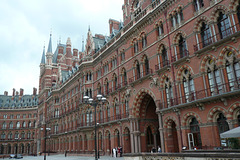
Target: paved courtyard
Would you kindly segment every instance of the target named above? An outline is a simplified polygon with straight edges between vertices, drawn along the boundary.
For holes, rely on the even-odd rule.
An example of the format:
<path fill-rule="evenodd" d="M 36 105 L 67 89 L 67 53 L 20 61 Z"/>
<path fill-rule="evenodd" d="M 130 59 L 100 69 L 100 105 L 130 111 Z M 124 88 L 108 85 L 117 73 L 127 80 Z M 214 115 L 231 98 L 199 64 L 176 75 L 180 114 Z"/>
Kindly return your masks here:
<path fill-rule="evenodd" d="M 64 155 L 51 155 L 53 156 L 49 155 L 51 156 L 46 156 L 46 160 L 93 160 L 96 158 L 94 157 L 90 157 L 92 156 L 87 157 L 79 156 L 69 156 L 65 157 Z M 36 156 L 38 157 L 30 156 L 24 156 L 22 160 L 44 160 L 44 156 Z M 115 158 L 108 156 L 101 156 L 99 160 L 124 160 L 124 158 L 123 157 L 119 157 Z M 4 159 L 9 159 L 7 158 L 6 158 Z"/>

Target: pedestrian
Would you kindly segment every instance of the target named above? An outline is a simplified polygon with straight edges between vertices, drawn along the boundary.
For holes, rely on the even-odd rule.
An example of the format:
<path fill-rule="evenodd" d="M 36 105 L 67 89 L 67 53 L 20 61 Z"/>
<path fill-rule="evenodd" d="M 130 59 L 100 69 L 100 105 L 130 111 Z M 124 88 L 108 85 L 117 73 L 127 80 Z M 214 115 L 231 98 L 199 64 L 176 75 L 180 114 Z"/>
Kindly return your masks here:
<path fill-rule="evenodd" d="M 120 157 L 122 157 L 122 147 L 120 145 Z"/>
<path fill-rule="evenodd" d="M 118 148 L 116 146 L 115 150 L 116 154 L 116 158 L 118 154 Z"/>
<path fill-rule="evenodd" d="M 161 153 L 162 152 L 160 146 L 158 146 L 158 153 Z"/>
<path fill-rule="evenodd" d="M 67 151 L 65 151 L 65 157 L 67 157 Z"/>
<path fill-rule="evenodd" d="M 114 147 L 113 150 L 113 157 L 116 158 L 116 151 Z"/>

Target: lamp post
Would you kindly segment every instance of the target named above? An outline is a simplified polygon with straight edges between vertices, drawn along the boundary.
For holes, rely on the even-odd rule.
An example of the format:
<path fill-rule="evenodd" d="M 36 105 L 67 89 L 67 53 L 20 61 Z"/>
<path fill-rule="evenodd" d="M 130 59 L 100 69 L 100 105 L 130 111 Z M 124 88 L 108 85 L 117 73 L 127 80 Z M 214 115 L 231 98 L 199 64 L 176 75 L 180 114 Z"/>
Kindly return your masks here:
<path fill-rule="evenodd" d="M 17 140 L 16 155 L 18 154 L 18 141 L 22 139 L 18 137 L 16 137 L 15 140 Z"/>
<path fill-rule="evenodd" d="M 83 99 L 84 99 L 84 103 L 93 105 L 95 110 L 95 138 L 94 136 L 95 140 L 95 160 L 98 160 L 97 143 L 97 136 L 96 138 L 97 130 L 97 125 L 96 120 L 97 122 L 96 115 L 96 108 L 99 103 L 100 102 L 104 103 L 106 100 L 107 99 L 100 94 L 98 94 L 95 100 L 92 98 L 87 97 L 89 96 L 84 96 Z"/>
<path fill-rule="evenodd" d="M 47 128 L 45 124 L 45 127 L 44 138 L 44 160 L 46 160 L 46 137 L 47 131 L 50 131 L 51 129 L 52 128 Z M 41 128 L 41 132 L 42 130 L 43 132 L 44 128 Z"/>

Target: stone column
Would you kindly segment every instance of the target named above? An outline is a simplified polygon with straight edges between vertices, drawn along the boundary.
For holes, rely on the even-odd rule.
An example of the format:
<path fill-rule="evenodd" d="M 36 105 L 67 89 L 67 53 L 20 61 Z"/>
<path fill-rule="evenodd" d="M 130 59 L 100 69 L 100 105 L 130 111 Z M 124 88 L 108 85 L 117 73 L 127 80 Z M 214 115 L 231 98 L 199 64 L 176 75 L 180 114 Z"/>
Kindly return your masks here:
<path fill-rule="evenodd" d="M 161 113 L 158 113 L 159 127 L 160 136 L 161 146 L 162 152 L 165 152 L 164 135 L 163 130 L 162 115 Z"/>

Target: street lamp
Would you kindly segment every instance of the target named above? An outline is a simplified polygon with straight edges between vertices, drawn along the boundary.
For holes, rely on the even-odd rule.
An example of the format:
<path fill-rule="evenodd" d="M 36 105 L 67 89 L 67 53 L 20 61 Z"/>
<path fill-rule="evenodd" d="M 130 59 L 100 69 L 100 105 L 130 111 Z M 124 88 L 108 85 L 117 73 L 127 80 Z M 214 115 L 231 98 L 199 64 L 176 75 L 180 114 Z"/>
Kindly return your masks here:
<path fill-rule="evenodd" d="M 95 138 L 94 136 L 95 140 L 95 160 L 98 160 L 97 147 L 97 136 L 96 138 L 97 130 L 97 125 L 96 120 L 97 122 L 96 115 L 96 108 L 99 103 L 100 102 L 104 103 L 106 100 L 107 99 L 100 94 L 98 94 L 95 100 L 92 98 L 87 97 L 89 96 L 84 96 L 83 99 L 84 99 L 84 103 L 93 105 L 95 110 Z"/>
<path fill-rule="evenodd" d="M 22 139 L 18 137 L 16 137 L 15 140 L 17 140 L 16 155 L 18 154 L 18 141 Z"/>
<path fill-rule="evenodd" d="M 45 127 L 44 138 L 44 160 L 46 160 L 46 137 L 47 131 L 50 131 L 51 129 L 52 128 L 47 128 L 45 124 Z M 41 132 L 42 130 L 43 132 L 44 128 L 41 128 Z"/>

